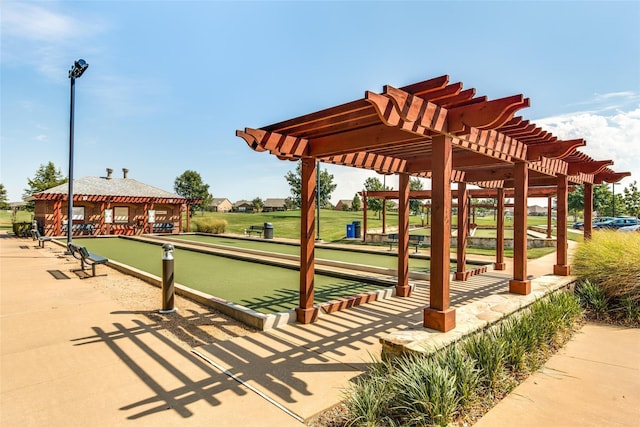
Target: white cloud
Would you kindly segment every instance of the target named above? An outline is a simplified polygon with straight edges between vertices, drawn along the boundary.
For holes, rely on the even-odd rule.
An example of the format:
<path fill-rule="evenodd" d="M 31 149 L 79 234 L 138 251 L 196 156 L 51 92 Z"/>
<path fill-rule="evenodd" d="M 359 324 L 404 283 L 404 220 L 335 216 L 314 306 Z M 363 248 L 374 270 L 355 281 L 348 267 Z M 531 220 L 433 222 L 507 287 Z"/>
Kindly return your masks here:
<path fill-rule="evenodd" d="M 623 179 L 622 184 L 626 185 L 634 180 L 640 180 L 640 106 L 636 104 L 633 108 L 627 111 L 617 110 L 613 114 L 607 115 L 595 112 L 581 112 L 536 120 L 536 124 L 549 131 L 560 139 L 584 138 L 588 144 L 579 150 L 597 160 L 613 160 L 614 164 L 611 168 L 617 172 L 632 172 L 632 177 Z"/>
<path fill-rule="evenodd" d="M 103 23 L 95 19 L 75 17 L 53 11 L 57 3 L 32 3 L 11 1 L 3 3 L 0 19 L 3 34 L 2 47 L 2 63 L 10 63 L 36 69 L 40 73 L 53 79 L 58 79 L 60 74 L 60 68 L 69 66 L 69 51 L 94 51 L 92 37 L 102 32 L 105 27 Z"/>
<path fill-rule="evenodd" d="M 5 2 L 3 6 L 2 23 L 3 30 L 5 34 L 10 36 L 29 40 L 51 42 L 71 38 L 79 32 L 80 25 L 76 23 L 69 17 L 49 11 L 35 4 L 20 2 Z"/>

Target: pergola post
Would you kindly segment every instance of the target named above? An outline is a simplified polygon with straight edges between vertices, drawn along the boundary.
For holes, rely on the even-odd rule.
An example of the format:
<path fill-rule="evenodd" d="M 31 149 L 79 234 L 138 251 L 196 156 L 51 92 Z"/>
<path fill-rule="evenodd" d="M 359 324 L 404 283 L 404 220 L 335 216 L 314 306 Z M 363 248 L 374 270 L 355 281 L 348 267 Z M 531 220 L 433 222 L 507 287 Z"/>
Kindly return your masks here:
<path fill-rule="evenodd" d="M 299 300 L 299 307 L 296 308 L 296 317 L 298 322 L 305 324 L 311 323 L 316 320 L 318 315 L 317 308 L 314 308 L 314 286 L 315 236 L 315 218 L 316 200 L 315 196 L 316 186 L 316 176 L 317 172 L 315 159 L 311 158 L 302 158 L 301 207 L 300 263 Z"/>
<path fill-rule="evenodd" d="M 408 174 L 401 173 L 399 176 L 399 201 L 398 224 L 398 282 L 396 286 L 396 295 L 402 297 L 409 297 L 411 289 L 409 285 L 409 206 L 410 179 Z M 386 198 L 383 198 L 383 203 L 386 203 Z"/>
<path fill-rule="evenodd" d="M 466 280 L 465 270 L 466 258 L 466 244 L 468 229 L 468 205 L 469 207 L 468 198 L 467 186 L 465 182 L 458 182 L 457 186 L 458 202 L 457 236 L 457 250 L 456 267 L 455 280 Z"/>
<path fill-rule="evenodd" d="M 513 278 L 509 283 L 509 292 L 524 295 L 528 295 L 531 291 L 531 284 L 527 277 L 527 222 L 528 216 L 527 203 L 528 181 L 528 167 L 526 162 L 516 162 L 514 166 L 514 181 L 515 185 L 514 192 L 514 247 L 513 270 Z"/>
<path fill-rule="evenodd" d="M 450 274 L 449 270 L 450 260 L 451 197 L 452 149 L 450 137 L 443 135 L 433 136 L 432 147 L 433 166 L 432 171 L 432 215 L 431 238 L 430 283 L 429 307 L 425 308 L 423 314 L 423 323 L 425 327 L 447 332 L 455 328 L 455 309 L 450 308 Z"/>
<path fill-rule="evenodd" d="M 568 263 L 567 221 L 568 207 L 568 176 L 560 174 L 557 179 L 558 181 L 557 190 L 558 188 L 557 197 L 557 262 L 553 269 L 554 275 L 563 276 L 568 276 L 570 273 L 570 267 Z"/>
<path fill-rule="evenodd" d="M 497 191 L 497 225 L 496 248 L 496 261 L 494 265 L 494 270 L 505 270 L 506 266 L 504 259 L 504 221 L 505 215 L 504 192 L 504 188 L 499 188 Z"/>
<path fill-rule="evenodd" d="M 366 242 L 367 226 L 367 193 L 368 192 L 364 191 L 362 192 L 363 198 L 363 222 L 362 227 L 363 241 Z"/>
<path fill-rule="evenodd" d="M 583 229 L 584 239 L 587 240 L 591 239 L 592 235 L 593 211 L 593 184 L 589 183 L 584 183 L 584 218 Z"/>
<path fill-rule="evenodd" d="M 384 196 L 382 199 L 382 234 L 386 234 L 386 199 Z"/>
<path fill-rule="evenodd" d="M 552 236 L 552 196 L 548 196 L 547 207 L 547 234 L 546 238 L 551 240 Z"/>

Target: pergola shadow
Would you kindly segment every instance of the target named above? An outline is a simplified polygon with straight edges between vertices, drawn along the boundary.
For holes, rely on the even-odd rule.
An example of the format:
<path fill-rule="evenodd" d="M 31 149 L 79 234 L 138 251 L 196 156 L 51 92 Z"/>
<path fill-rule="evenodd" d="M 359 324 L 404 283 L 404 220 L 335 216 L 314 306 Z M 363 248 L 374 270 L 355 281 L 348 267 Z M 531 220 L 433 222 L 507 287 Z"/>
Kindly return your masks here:
<path fill-rule="evenodd" d="M 119 409 L 127 413 L 127 419 L 132 420 L 140 419 L 150 415 L 172 410 L 184 418 L 188 418 L 195 414 L 188 406 L 201 400 L 212 406 L 219 406 L 223 402 L 216 396 L 229 391 L 239 396 L 246 395 L 246 391 L 210 365 L 162 333 L 163 325 L 158 322 L 150 324 L 136 319 L 133 327 L 127 327 L 120 323 L 114 323 L 111 331 L 100 327 L 92 327 L 94 335 L 73 339 L 74 345 L 79 346 L 104 343 L 151 391 L 151 395 L 123 405 Z M 202 332 L 194 334 L 192 330 L 182 336 L 178 333 L 177 338 L 190 343 L 194 339 L 210 343 L 215 338 Z M 192 315 L 193 320 L 197 322 L 200 316 Z M 150 317 L 148 312 L 139 312 Z M 185 339 L 186 335 L 196 338 Z"/>

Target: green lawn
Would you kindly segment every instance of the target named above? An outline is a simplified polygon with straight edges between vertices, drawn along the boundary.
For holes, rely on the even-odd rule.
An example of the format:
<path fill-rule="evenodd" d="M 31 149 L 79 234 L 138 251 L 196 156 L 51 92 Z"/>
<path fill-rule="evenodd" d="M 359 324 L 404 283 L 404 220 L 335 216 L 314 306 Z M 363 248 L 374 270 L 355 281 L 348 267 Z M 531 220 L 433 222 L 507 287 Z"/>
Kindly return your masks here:
<path fill-rule="evenodd" d="M 0 231 L 12 232 L 13 211 L 8 210 L 0 210 Z M 21 210 L 16 211 L 15 221 L 20 222 L 31 223 L 33 220 L 33 213 Z"/>

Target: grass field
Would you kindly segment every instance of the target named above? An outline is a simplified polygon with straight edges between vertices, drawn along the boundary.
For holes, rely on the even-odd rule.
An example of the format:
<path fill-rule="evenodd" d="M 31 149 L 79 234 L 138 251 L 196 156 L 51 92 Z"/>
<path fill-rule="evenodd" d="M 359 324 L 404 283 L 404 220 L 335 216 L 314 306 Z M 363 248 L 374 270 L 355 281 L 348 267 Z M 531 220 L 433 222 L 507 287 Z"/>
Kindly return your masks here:
<path fill-rule="evenodd" d="M 5 231 L 12 232 L 12 211 L 8 210 L 2 210 L 0 213 L 0 231 Z M 33 214 L 30 212 L 20 210 L 16 212 L 15 222 L 24 222 L 31 223 L 33 219 Z"/>

